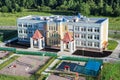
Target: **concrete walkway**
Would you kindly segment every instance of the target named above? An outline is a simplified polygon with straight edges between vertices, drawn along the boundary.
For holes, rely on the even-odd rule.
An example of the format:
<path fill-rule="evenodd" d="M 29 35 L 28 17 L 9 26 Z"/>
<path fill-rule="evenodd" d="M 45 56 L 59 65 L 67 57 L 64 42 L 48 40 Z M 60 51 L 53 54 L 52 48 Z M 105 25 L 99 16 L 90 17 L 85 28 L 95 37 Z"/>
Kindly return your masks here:
<path fill-rule="evenodd" d="M 1 64 L 10 59 L 10 58 L 15 56 L 16 55 L 18 54 L 14 54 L 12 55 L 7 58 L 3 60 L 0 60 L 0 64 Z"/>
<path fill-rule="evenodd" d="M 120 40 L 112 39 L 111 38 L 108 40 L 114 40 L 118 42 L 118 45 L 115 49 L 110 56 L 107 57 L 115 58 L 119 58 L 120 52 Z"/>

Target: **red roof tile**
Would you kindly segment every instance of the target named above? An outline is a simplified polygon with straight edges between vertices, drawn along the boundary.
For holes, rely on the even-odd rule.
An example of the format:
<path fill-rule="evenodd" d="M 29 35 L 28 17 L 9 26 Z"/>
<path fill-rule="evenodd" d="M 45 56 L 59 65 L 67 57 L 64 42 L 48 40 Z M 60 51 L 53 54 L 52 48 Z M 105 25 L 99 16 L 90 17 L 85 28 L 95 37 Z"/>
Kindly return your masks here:
<path fill-rule="evenodd" d="M 66 44 L 67 43 L 71 41 L 73 41 L 73 39 L 70 33 L 68 32 L 66 33 L 65 34 L 63 40 Z"/>
<path fill-rule="evenodd" d="M 33 36 L 31 37 L 34 39 L 39 39 L 43 38 L 43 37 L 39 30 L 36 30 Z"/>

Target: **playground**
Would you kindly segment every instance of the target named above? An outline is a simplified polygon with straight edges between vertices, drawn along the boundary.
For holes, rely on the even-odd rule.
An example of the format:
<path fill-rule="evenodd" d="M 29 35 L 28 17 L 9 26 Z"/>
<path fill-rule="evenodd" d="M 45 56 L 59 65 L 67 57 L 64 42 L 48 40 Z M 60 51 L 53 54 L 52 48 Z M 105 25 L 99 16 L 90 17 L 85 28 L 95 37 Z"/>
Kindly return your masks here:
<path fill-rule="evenodd" d="M 23 76 L 28 77 L 35 73 L 37 70 L 49 60 L 49 57 L 43 56 L 45 57 L 41 56 L 37 56 L 26 55 L 19 57 L 19 58 L 7 66 L 1 70 L 0 69 L 0 74 L 13 75 L 19 76 Z"/>
<path fill-rule="evenodd" d="M 89 60 L 88 62 L 69 62 L 63 61 L 57 68 L 57 70 L 61 71 L 70 72 L 75 72 L 76 74 L 76 72 L 80 74 L 92 76 L 96 77 L 94 76 L 98 76 L 99 72 L 101 68 L 102 64 L 96 61 Z"/>
<path fill-rule="evenodd" d="M 0 59 L 2 59 L 6 57 L 7 56 L 9 56 L 10 52 L 6 51 L 0 51 Z"/>

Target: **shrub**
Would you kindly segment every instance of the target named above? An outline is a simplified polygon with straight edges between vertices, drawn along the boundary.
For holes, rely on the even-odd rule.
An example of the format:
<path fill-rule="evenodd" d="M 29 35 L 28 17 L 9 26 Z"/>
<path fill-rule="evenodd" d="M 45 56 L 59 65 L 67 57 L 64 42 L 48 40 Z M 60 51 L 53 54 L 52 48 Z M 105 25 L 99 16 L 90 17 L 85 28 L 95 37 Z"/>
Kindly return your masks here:
<path fill-rule="evenodd" d="M 50 7 L 46 6 L 40 6 L 42 7 L 39 6 L 37 7 L 38 11 L 50 11 L 52 9 Z"/>
<path fill-rule="evenodd" d="M 7 7 L 8 6 L 2 6 L 1 11 L 2 12 L 8 12 L 9 11 Z"/>

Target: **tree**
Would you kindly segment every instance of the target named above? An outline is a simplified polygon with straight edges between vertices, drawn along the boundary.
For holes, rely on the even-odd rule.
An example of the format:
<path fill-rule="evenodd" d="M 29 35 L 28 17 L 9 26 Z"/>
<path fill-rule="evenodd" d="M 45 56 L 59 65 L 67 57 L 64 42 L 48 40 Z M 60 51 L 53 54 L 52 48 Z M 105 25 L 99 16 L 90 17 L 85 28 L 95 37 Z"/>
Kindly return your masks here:
<path fill-rule="evenodd" d="M 80 13 L 84 14 L 85 15 L 89 15 L 90 13 L 90 6 L 86 3 L 81 3 L 79 7 L 80 9 Z"/>
<path fill-rule="evenodd" d="M 103 15 L 110 15 L 108 16 L 112 15 L 112 11 L 113 11 L 112 7 L 106 4 L 105 5 L 103 9 Z"/>
<path fill-rule="evenodd" d="M 55 8 L 57 4 L 57 1 L 55 0 L 49 0 L 49 2 L 48 6 L 52 7 L 50 8 Z"/>
<path fill-rule="evenodd" d="M 8 12 L 8 10 L 7 6 L 2 6 L 1 11 L 2 12 Z"/>
<path fill-rule="evenodd" d="M 118 7 L 114 10 L 113 15 L 116 16 L 120 16 L 120 8 Z"/>

